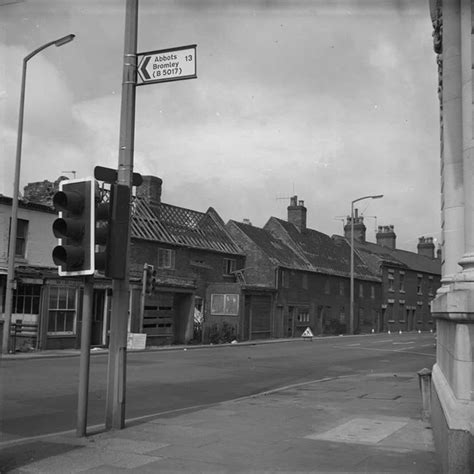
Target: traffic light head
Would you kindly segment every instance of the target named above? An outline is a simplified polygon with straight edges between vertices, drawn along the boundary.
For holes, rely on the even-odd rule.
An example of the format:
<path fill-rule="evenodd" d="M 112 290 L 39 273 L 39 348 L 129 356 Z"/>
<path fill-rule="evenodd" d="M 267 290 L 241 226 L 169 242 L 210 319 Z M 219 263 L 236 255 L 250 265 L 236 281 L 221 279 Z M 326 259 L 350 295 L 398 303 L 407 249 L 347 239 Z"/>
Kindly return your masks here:
<path fill-rule="evenodd" d="M 59 267 L 58 272 L 62 276 L 94 274 L 94 204 L 95 188 L 93 179 L 64 181 L 60 183 L 60 190 L 54 195 L 53 200 L 54 207 L 60 212 L 59 218 L 53 222 L 53 233 L 59 240 L 59 245 L 54 248 L 52 254 L 54 263 Z"/>
<path fill-rule="evenodd" d="M 148 295 L 152 295 L 156 288 L 156 277 L 157 273 L 153 265 L 145 264 L 144 267 L 144 273 L 143 284 L 145 292 Z"/>

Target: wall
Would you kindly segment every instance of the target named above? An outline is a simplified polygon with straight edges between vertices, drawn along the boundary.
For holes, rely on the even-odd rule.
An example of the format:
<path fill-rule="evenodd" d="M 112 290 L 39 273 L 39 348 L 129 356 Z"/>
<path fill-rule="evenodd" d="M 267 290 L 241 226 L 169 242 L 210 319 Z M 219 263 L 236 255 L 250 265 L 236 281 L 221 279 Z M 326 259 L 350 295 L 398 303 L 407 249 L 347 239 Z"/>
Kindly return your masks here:
<path fill-rule="evenodd" d="M 383 303 L 386 307 L 384 321 L 384 325 L 381 331 L 395 331 L 420 330 L 424 331 L 435 330 L 435 326 L 430 309 L 430 302 L 436 296 L 436 291 L 440 285 L 440 276 L 423 273 L 405 269 L 383 266 L 382 270 L 383 290 Z M 412 328 L 407 318 L 406 309 L 411 310 L 414 317 L 414 323 Z M 418 275 L 422 275 L 422 290 L 420 295 L 417 291 L 418 279 Z M 400 291 L 400 272 L 404 272 L 404 291 Z M 389 291 L 389 275 L 393 275 L 393 291 Z M 430 281 L 432 284 L 430 293 Z"/>
<path fill-rule="evenodd" d="M 335 276 L 324 274 L 282 269 L 279 274 L 279 279 L 277 299 L 277 306 L 283 306 L 284 320 L 288 319 L 290 306 L 296 308 L 294 319 L 297 319 L 299 311 L 309 311 L 309 321 L 295 321 L 293 335 L 297 337 L 309 326 L 314 334 L 339 334 L 348 331 L 348 320 L 350 312 L 350 278 Z M 376 331 L 376 314 L 381 310 L 381 285 L 377 282 L 355 280 L 355 293 L 354 302 L 355 328 L 357 332 L 370 332 L 373 327 Z M 282 283 L 282 270 L 289 277 L 288 288 L 284 287 Z M 281 338 L 289 335 L 288 327 L 283 323 Z M 363 285 L 363 296 L 359 298 L 359 284 Z M 371 287 L 374 286 L 374 297 L 372 298 Z M 362 317 L 359 318 L 359 309 L 362 309 Z M 307 280 L 307 290 L 304 284 L 303 279 Z M 341 284 L 343 289 L 341 295 Z"/>
<path fill-rule="evenodd" d="M 241 333 L 241 323 L 243 315 L 244 306 L 244 302 L 241 290 L 241 285 L 237 283 L 215 283 L 209 285 L 206 294 L 206 303 L 204 307 L 204 330 L 203 343 L 216 342 L 220 339 L 224 342 L 230 342 L 234 338 L 238 338 Z M 231 294 L 238 295 L 239 300 L 238 315 L 211 314 L 211 294 Z"/>
<path fill-rule="evenodd" d="M 23 207 L 19 207 L 18 212 L 18 218 L 29 221 L 28 227 L 27 242 L 25 260 L 18 260 L 22 263 L 35 266 L 55 267 L 51 256 L 52 250 L 57 244 L 57 240 L 54 236 L 52 230 L 52 223 L 58 216 L 54 213 L 47 212 L 31 209 L 26 209 Z M 8 254 L 8 246 L 11 212 L 11 206 L 4 203 L 0 203 L 0 266 L 7 266 Z"/>
<path fill-rule="evenodd" d="M 245 257 L 241 256 L 236 256 L 204 250 L 181 247 L 155 243 L 142 240 L 134 239 L 131 246 L 131 271 L 137 274 L 141 274 L 144 263 L 153 264 L 158 273 L 158 277 L 164 279 L 168 278 L 173 279 L 177 279 L 176 284 L 179 284 L 179 279 L 182 279 L 182 283 L 191 284 L 195 285 L 197 296 L 204 297 L 206 288 L 209 282 L 235 282 L 236 277 L 232 275 L 223 275 L 223 263 L 225 258 L 232 258 L 236 260 L 236 269 L 243 268 L 245 263 Z M 175 269 L 158 269 L 158 248 L 170 249 L 175 251 Z"/>

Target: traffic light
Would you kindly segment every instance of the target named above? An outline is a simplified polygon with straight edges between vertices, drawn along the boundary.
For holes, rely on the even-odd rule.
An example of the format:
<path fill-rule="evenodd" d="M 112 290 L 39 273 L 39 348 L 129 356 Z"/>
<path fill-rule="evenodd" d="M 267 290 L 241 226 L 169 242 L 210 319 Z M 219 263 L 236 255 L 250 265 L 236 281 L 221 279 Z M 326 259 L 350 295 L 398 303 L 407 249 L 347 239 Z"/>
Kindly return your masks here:
<path fill-rule="evenodd" d="M 120 184 L 112 184 L 110 189 L 109 202 L 101 202 L 99 197 L 95 202 L 95 245 L 97 246 L 95 254 L 95 268 L 106 276 L 115 279 L 124 279 L 126 275 L 126 260 L 128 241 L 128 234 L 130 203 L 130 190 L 128 186 Z"/>
<path fill-rule="evenodd" d="M 89 275 L 94 273 L 94 213 L 95 187 L 93 178 L 84 179 L 64 181 L 60 183 L 59 191 L 53 196 L 53 206 L 59 211 L 59 217 L 53 223 L 52 229 L 54 234 L 59 240 L 59 245 L 54 248 L 52 255 L 54 263 L 59 267 L 58 271 L 60 276 Z"/>
<path fill-rule="evenodd" d="M 110 241 L 110 203 L 102 200 L 103 196 L 101 196 L 99 192 L 97 192 L 94 200 L 95 214 L 95 223 L 94 227 L 95 235 L 94 241 L 95 245 L 95 270 L 101 272 L 105 272 L 107 264 L 108 245 Z"/>
<path fill-rule="evenodd" d="M 153 265 L 145 264 L 144 263 L 144 268 L 143 285 L 145 290 L 145 294 L 150 295 L 155 291 L 156 285 L 156 277 L 157 273 Z"/>

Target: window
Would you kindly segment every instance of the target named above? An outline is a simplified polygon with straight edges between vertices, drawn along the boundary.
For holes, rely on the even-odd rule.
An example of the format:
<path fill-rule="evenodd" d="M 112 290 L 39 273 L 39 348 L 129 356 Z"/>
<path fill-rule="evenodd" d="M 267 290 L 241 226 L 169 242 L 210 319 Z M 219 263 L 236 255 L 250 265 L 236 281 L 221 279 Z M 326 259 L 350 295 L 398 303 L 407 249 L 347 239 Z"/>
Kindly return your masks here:
<path fill-rule="evenodd" d="M 74 288 L 52 286 L 49 288 L 48 311 L 48 334 L 75 334 L 76 318 L 76 289 Z"/>
<path fill-rule="evenodd" d="M 211 314 L 222 315 L 238 315 L 239 307 L 239 294 L 211 294 Z"/>
<path fill-rule="evenodd" d="M 26 254 L 26 246 L 28 226 L 28 221 L 23 219 L 17 219 L 17 232 L 15 248 L 15 256 L 22 257 L 20 258 L 25 258 Z M 10 233 L 11 231 L 11 218 L 10 220 Z"/>
<path fill-rule="evenodd" d="M 373 285 L 371 285 L 371 299 L 375 299 L 375 286 Z"/>
<path fill-rule="evenodd" d="M 433 277 L 430 276 L 429 279 L 428 296 L 433 296 L 434 289 L 433 288 Z"/>
<path fill-rule="evenodd" d="M 158 266 L 159 268 L 168 269 L 174 269 L 175 263 L 175 254 L 174 250 L 168 249 L 158 249 Z"/>
<path fill-rule="evenodd" d="M 364 296 L 363 285 L 361 282 L 359 285 L 359 297 L 362 298 Z"/>
<path fill-rule="evenodd" d="M 297 316 L 297 322 L 300 323 L 308 323 L 309 321 L 309 312 L 306 310 L 301 310 Z"/>
<path fill-rule="evenodd" d="M 394 275 L 390 273 L 388 275 L 388 291 L 394 292 Z"/>
<path fill-rule="evenodd" d="M 404 292 L 405 290 L 404 288 L 405 276 L 404 272 L 400 272 L 399 275 L 399 290 L 400 292 Z"/>
<path fill-rule="evenodd" d="M 302 277 L 302 288 L 304 289 L 308 289 L 308 276 L 307 274 L 303 274 Z"/>
<path fill-rule="evenodd" d="M 19 283 L 13 293 L 13 303 L 12 312 L 16 315 L 35 314 L 35 315 L 39 314 L 40 297 L 41 287 L 40 285 L 33 285 L 23 284 Z"/>
<path fill-rule="evenodd" d="M 236 260 L 234 259 L 223 258 L 223 274 L 225 275 L 229 275 L 236 271 Z"/>
<path fill-rule="evenodd" d="M 339 294 L 342 296 L 344 296 L 345 292 L 344 283 L 345 282 L 341 281 L 339 283 Z"/>
<path fill-rule="evenodd" d="M 339 316 L 339 321 L 342 323 L 346 322 L 345 321 L 345 308 L 343 305 L 340 309 Z"/>
<path fill-rule="evenodd" d="M 281 273 L 281 284 L 282 288 L 289 288 L 289 276 L 288 271 L 284 270 L 282 270 Z"/>
<path fill-rule="evenodd" d="M 325 282 L 324 289 L 324 293 L 326 294 L 330 294 L 330 282 L 328 278 Z"/>
<path fill-rule="evenodd" d="M 422 282 L 423 278 L 422 275 L 417 275 L 417 294 L 420 295 L 422 294 Z"/>

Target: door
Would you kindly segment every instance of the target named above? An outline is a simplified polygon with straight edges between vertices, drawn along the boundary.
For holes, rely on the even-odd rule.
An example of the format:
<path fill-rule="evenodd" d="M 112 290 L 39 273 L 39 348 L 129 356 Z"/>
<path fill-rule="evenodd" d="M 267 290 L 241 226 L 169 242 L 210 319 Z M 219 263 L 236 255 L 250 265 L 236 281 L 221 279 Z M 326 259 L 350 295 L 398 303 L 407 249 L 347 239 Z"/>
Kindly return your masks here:
<path fill-rule="evenodd" d="M 145 303 L 143 321 L 143 330 L 150 337 L 146 338 L 159 343 L 172 343 L 174 339 L 174 331 L 175 297 L 174 293 L 163 293 L 159 292 L 147 297 Z"/>
<path fill-rule="evenodd" d="M 289 337 L 294 337 L 294 322 L 295 308 L 294 306 L 290 306 L 288 307 L 287 320 L 287 325 L 286 323 L 287 332 L 286 336 Z"/>
<path fill-rule="evenodd" d="M 264 295 L 252 295 L 250 300 L 251 308 L 251 340 L 271 338 L 271 297 Z"/>

